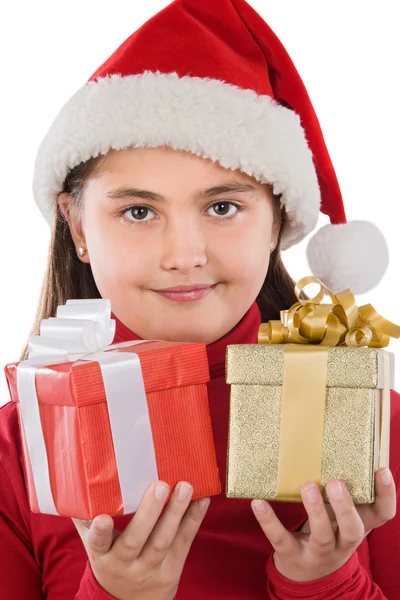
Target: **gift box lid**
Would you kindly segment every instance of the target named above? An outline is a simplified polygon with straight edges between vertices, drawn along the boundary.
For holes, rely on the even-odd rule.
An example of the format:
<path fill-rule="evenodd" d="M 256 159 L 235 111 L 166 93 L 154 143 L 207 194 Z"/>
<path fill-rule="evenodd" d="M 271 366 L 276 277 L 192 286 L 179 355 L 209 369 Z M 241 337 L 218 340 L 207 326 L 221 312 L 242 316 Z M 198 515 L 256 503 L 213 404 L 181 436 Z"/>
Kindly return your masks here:
<path fill-rule="evenodd" d="M 330 346 L 328 350 L 328 360 L 327 387 L 342 387 L 383 389 L 383 353 L 388 353 L 390 362 L 390 387 L 394 389 L 394 354 L 385 350 L 367 347 L 355 348 L 344 346 Z M 285 344 L 242 344 L 227 346 L 226 361 L 226 381 L 230 384 L 282 386 L 283 382 Z"/>
<path fill-rule="evenodd" d="M 207 354 L 205 344 L 199 343 L 167 342 L 156 342 L 150 341 L 144 343 L 111 350 L 106 353 L 125 352 L 137 354 L 140 360 L 146 393 L 191 385 L 203 384 L 210 380 Z M 99 363 L 94 360 L 78 360 L 74 362 L 60 363 L 36 368 L 36 372 L 41 375 L 36 380 L 37 393 L 40 403 L 58 405 L 64 405 L 81 406 L 104 401 L 103 383 Z M 11 363 L 4 368 L 9 387 L 12 400 L 18 402 L 16 382 L 17 367 L 19 363 Z"/>

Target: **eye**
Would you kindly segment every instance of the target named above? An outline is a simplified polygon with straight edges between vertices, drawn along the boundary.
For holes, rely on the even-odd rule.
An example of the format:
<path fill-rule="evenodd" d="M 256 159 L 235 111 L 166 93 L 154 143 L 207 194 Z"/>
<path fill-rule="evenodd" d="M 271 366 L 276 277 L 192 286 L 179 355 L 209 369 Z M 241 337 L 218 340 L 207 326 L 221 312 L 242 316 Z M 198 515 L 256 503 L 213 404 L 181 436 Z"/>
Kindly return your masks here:
<path fill-rule="evenodd" d="M 143 222 L 147 221 L 151 219 L 151 215 L 154 214 L 150 208 L 145 206 L 136 205 L 124 210 L 122 214 L 129 220 L 135 222 Z"/>
<path fill-rule="evenodd" d="M 225 217 L 229 218 L 234 216 L 240 209 L 237 205 L 230 202 L 218 202 L 209 207 L 208 212 L 212 210 L 215 212 L 212 216 Z"/>

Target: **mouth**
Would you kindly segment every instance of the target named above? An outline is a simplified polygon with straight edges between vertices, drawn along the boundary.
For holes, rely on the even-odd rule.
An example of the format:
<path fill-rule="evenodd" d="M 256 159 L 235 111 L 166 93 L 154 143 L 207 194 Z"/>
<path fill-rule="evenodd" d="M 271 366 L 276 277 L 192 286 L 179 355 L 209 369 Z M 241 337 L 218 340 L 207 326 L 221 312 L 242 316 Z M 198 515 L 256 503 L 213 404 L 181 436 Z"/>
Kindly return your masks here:
<path fill-rule="evenodd" d="M 218 284 L 194 284 L 196 285 L 182 286 L 177 286 L 169 288 L 157 290 L 152 290 L 166 299 L 176 302 L 191 302 L 203 299 L 210 295 L 214 290 Z"/>

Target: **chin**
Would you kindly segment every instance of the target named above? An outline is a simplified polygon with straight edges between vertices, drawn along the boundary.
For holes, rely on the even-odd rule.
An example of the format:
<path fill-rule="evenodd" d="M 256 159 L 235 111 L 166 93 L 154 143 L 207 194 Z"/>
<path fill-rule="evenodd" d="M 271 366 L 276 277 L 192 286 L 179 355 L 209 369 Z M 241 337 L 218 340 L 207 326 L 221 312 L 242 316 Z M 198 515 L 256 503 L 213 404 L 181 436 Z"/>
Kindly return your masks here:
<path fill-rule="evenodd" d="M 224 332 L 220 325 L 214 327 L 212 322 L 206 321 L 207 317 L 200 318 L 196 323 L 192 318 L 185 323 L 183 318 L 181 322 L 174 324 L 169 322 L 167 328 L 165 323 L 160 323 L 160 327 L 154 327 L 154 334 L 153 338 L 163 339 L 165 341 L 175 341 L 201 343 L 209 344 L 223 336 Z M 207 323 L 207 327 L 204 327 L 205 323 Z"/>
<path fill-rule="evenodd" d="M 165 341 L 188 342 L 197 343 L 211 343 L 207 340 L 212 336 L 207 334 L 204 330 L 200 332 L 195 329 L 187 327 L 186 329 L 178 328 L 176 330 L 173 328 L 169 328 L 168 331 L 165 331 L 165 335 L 161 335 L 162 339 Z"/>

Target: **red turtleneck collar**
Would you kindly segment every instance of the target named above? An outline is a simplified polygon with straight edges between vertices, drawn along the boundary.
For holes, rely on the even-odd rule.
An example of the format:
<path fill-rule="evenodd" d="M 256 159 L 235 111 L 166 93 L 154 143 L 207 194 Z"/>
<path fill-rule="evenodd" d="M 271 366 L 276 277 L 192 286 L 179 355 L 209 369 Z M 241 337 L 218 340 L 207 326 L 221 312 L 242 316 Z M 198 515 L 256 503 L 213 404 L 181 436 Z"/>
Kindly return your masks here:
<path fill-rule="evenodd" d="M 259 308 L 255 301 L 248 311 L 240 321 L 231 331 L 221 338 L 207 346 L 207 352 L 211 377 L 222 375 L 225 369 L 225 355 L 227 345 L 236 344 L 257 343 L 258 331 L 261 322 L 261 318 Z M 134 333 L 116 317 L 113 313 L 112 317 L 116 322 L 116 331 L 113 343 L 142 339 Z"/>

